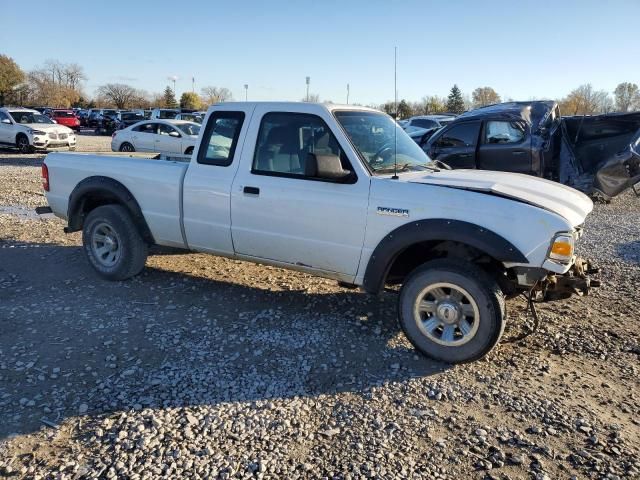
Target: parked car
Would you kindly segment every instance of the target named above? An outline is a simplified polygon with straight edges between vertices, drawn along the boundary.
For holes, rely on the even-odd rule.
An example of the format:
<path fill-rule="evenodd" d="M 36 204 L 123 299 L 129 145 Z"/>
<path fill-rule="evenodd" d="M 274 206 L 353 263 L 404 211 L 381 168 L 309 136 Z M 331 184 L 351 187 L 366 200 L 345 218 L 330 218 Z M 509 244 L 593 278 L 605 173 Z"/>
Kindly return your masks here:
<path fill-rule="evenodd" d="M 156 120 L 139 122 L 122 130 L 118 130 L 113 134 L 111 145 L 112 151 L 132 152 L 136 151 L 145 152 L 153 152 L 169 154 L 179 154 L 190 155 L 194 149 L 200 129 L 200 125 L 196 123 L 176 120 Z"/>
<path fill-rule="evenodd" d="M 190 113 L 180 113 L 175 116 L 175 120 L 181 120 L 193 122 L 197 123 L 202 124 L 204 117 L 200 112 L 194 112 Z"/>
<path fill-rule="evenodd" d="M 402 127 L 408 133 L 424 129 L 428 130 L 431 129 L 438 129 L 452 122 L 457 117 L 449 115 L 423 115 L 419 116 L 415 116 L 408 119 Z"/>
<path fill-rule="evenodd" d="M 180 113 L 181 113 L 179 109 L 156 108 L 152 110 L 149 119 L 173 119 Z"/>
<path fill-rule="evenodd" d="M 56 123 L 66 126 L 77 132 L 80 131 L 80 121 L 76 115 L 74 114 L 73 110 L 58 109 L 54 109 L 51 113 L 50 118 L 56 121 Z"/>
<path fill-rule="evenodd" d="M 45 195 L 53 213 L 67 221 L 65 232 L 82 231 L 84 250 L 90 265 L 107 280 L 126 280 L 143 270 L 149 245 L 158 244 L 279 266 L 337 280 L 377 295 L 388 285 L 401 285 L 398 298 L 399 321 L 407 337 L 420 352 L 439 360 L 453 363 L 478 360 L 496 345 L 506 325 L 505 300 L 523 293 L 540 302 L 588 292 L 592 285 L 588 263 L 575 257 L 575 247 L 593 205 L 587 196 L 566 186 L 533 177 L 494 172 L 441 170 L 435 167 L 421 149 L 385 113 L 362 107 L 299 103 L 226 102 L 211 107 L 190 162 L 157 156 L 155 160 L 122 156 L 48 154 L 42 167 Z M 149 127 L 160 126 L 176 124 L 152 120 Z"/>
<path fill-rule="evenodd" d="M 123 129 L 135 124 L 146 119 L 143 114 L 138 111 L 121 111 L 116 115 L 117 123 L 117 129 Z"/>
<path fill-rule="evenodd" d="M 640 112 L 625 114 L 611 114 L 588 117 L 561 117 L 557 103 L 553 101 L 505 102 L 464 113 L 420 144 L 431 158 L 439 160 L 454 168 L 467 168 L 523 173 L 549 179 L 572 186 L 589 194 L 600 195 L 610 199 L 640 181 Z"/>
<path fill-rule="evenodd" d="M 0 109 L 0 144 L 16 147 L 22 153 L 31 153 L 37 149 L 67 147 L 71 150 L 75 150 L 76 144 L 76 137 L 73 130 L 63 125 L 56 124 L 48 117 L 35 110 L 18 107 L 14 108 L 6 107 Z"/>
<path fill-rule="evenodd" d="M 91 109 L 88 117 L 87 124 L 88 128 L 102 128 L 101 124 L 104 118 L 107 117 L 112 118 L 116 116 L 118 111 L 115 109 Z"/>

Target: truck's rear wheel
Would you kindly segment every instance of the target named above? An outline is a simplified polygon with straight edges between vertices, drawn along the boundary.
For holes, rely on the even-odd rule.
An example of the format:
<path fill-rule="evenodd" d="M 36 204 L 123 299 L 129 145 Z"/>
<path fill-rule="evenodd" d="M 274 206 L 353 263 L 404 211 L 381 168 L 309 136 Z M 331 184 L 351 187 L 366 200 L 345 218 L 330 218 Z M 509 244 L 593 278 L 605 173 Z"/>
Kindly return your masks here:
<path fill-rule="evenodd" d="M 466 262 L 453 260 L 436 260 L 427 263 L 413 271 L 405 281 L 399 296 L 399 321 L 407 337 L 418 350 L 429 357 L 449 363 L 460 363 L 473 361 L 486 355 L 498 342 L 504 330 L 505 318 L 504 297 L 495 280 L 475 265 Z"/>
<path fill-rule="evenodd" d="M 83 246 L 89 262 L 100 275 L 110 280 L 122 280 L 130 278 L 138 274 L 144 268 L 148 251 L 147 246 L 126 209 L 119 205 L 105 205 L 91 211 L 84 222 L 83 233 Z"/>

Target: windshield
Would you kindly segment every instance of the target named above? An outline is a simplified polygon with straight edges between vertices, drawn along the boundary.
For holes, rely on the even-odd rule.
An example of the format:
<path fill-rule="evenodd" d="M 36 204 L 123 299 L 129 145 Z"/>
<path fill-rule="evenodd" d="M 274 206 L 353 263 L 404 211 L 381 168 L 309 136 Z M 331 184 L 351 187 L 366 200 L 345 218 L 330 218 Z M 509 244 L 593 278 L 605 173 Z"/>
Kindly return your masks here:
<path fill-rule="evenodd" d="M 160 110 L 159 113 L 159 118 L 162 119 L 174 119 L 178 113 L 177 111 L 173 110 Z"/>
<path fill-rule="evenodd" d="M 363 159 L 375 174 L 386 174 L 394 172 L 396 161 L 398 172 L 407 171 L 416 171 L 434 168 L 428 156 L 424 152 L 391 117 L 381 113 L 357 111 L 335 111 L 335 116 L 344 129 L 353 144 Z"/>
<path fill-rule="evenodd" d="M 195 123 L 187 123 L 183 124 L 178 124 L 177 127 L 183 132 L 188 135 L 198 136 L 200 129 L 200 125 L 199 125 Z"/>
<path fill-rule="evenodd" d="M 54 122 L 46 116 L 42 115 L 42 114 L 25 111 L 12 111 L 14 112 L 9 112 L 16 123 L 25 124 L 53 124 Z"/>

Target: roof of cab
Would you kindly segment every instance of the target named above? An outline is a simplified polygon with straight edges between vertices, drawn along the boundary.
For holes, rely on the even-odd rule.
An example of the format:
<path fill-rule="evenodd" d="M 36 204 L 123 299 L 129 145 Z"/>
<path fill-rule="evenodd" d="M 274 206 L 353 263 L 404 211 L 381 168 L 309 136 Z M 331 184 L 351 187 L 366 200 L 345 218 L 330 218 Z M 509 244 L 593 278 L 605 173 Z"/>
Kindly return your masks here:
<path fill-rule="evenodd" d="M 239 101 L 235 102 L 226 102 L 215 104 L 209 107 L 209 110 L 224 105 L 226 110 L 227 107 L 240 106 L 244 109 L 248 106 L 265 106 L 276 111 L 285 111 L 293 109 L 293 111 L 302 110 L 323 110 L 328 111 L 343 110 L 366 111 L 381 113 L 380 111 L 369 107 L 350 105 L 327 103 L 302 102 L 284 101 L 275 102 L 273 101 L 256 101 L 246 102 Z"/>

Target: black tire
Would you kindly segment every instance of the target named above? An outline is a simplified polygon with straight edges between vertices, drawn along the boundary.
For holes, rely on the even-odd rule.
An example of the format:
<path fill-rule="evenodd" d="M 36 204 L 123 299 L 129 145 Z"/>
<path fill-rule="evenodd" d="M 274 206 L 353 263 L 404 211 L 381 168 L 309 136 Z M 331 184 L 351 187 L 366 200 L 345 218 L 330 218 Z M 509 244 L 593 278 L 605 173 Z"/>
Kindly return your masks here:
<path fill-rule="evenodd" d="M 89 262 L 100 275 L 109 280 L 124 280 L 132 277 L 141 272 L 144 267 L 148 253 L 148 247 L 142 238 L 128 211 L 120 205 L 105 205 L 92 210 L 88 215 L 84 223 L 82 238 L 84 250 Z M 105 260 L 100 256 L 99 245 L 105 247 L 107 243 L 96 243 L 94 235 L 104 232 L 105 229 L 113 231 L 113 236 L 109 235 L 114 241 L 110 240 L 110 245 L 117 244 L 118 258 L 111 264 L 105 264 Z"/>
<path fill-rule="evenodd" d="M 428 357 L 441 361 L 454 364 L 474 361 L 483 357 L 497 344 L 504 331 L 506 312 L 504 296 L 497 283 L 493 278 L 474 264 L 460 260 L 444 259 L 428 262 L 417 268 L 408 276 L 403 285 L 399 297 L 398 310 L 399 322 L 406 336 L 416 349 Z M 474 311 L 471 315 L 472 321 L 465 324 L 467 329 L 472 325 L 470 339 L 464 340 L 465 333 L 456 323 L 452 328 L 455 334 L 451 341 L 445 341 L 445 324 L 441 322 L 438 313 L 420 313 L 416 311 L 418 302 L 423 299 L 422 294 L 437 283 L 453 285 L 470 296 L 456 305 Z M 463 308 L 447 309 L 448 299 L 438 301 L 436 297 L 432 295 L 433 301 L 427 301 L 430 310 L 436 307 L 449 319 L 450 312 L 455 312 L 452 318 L 458 318 Z M 453 294 L 455 290 L 446 287 L 433 289 L 449 295 Z M 430 332 L 428 324 L 430 319 L 441 325 Z"/>
<path fill-rule="evenodd" d="M 36 149 L 30 145 L 29 141 L 27 136 L 23 134 L 18 134 L 16 137 L 16 147 L 20 153 L 25 154 L 33 153 Z"/>
<path fill-rule="evenodd" d="M 134 147 L 131 143 L 127 142 L 124 142 L 120 145 L 119 150 L 121 152 L 135 152 L 135 148 Z"/>

